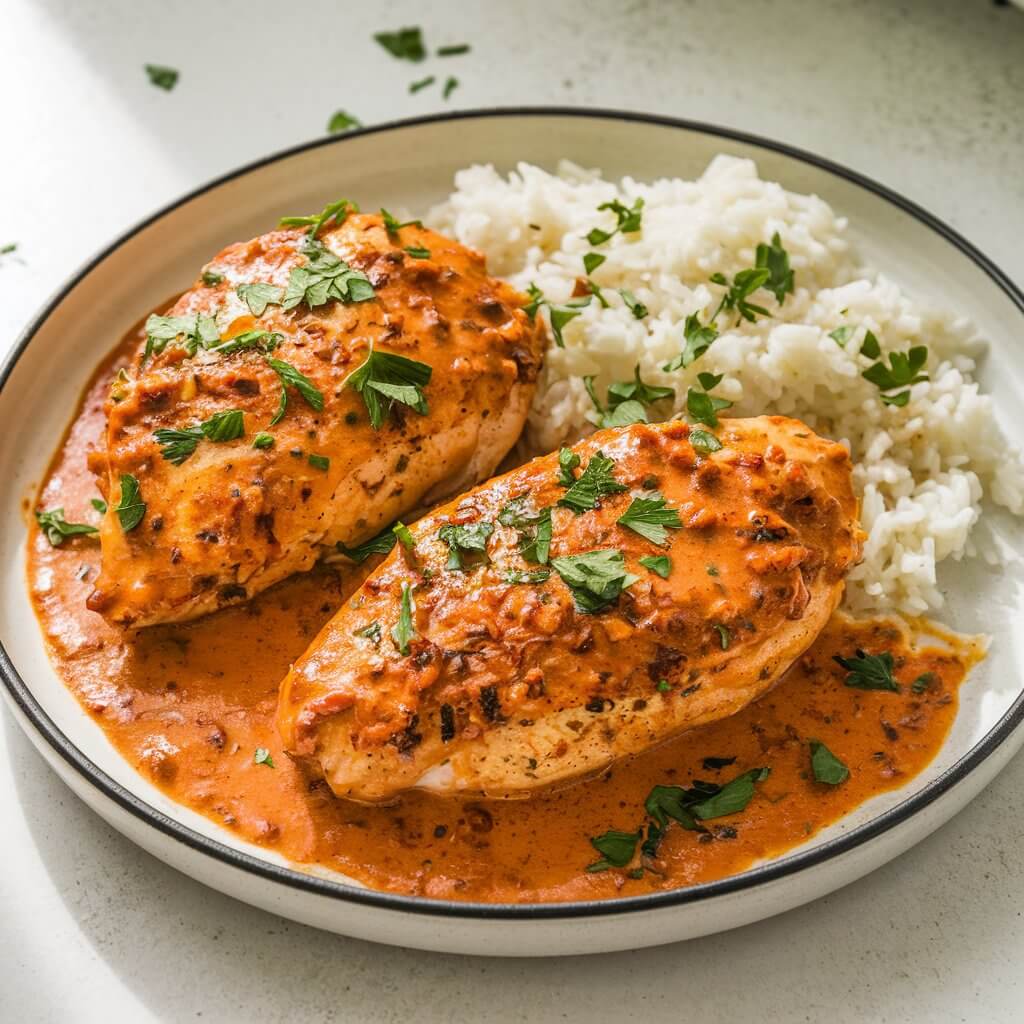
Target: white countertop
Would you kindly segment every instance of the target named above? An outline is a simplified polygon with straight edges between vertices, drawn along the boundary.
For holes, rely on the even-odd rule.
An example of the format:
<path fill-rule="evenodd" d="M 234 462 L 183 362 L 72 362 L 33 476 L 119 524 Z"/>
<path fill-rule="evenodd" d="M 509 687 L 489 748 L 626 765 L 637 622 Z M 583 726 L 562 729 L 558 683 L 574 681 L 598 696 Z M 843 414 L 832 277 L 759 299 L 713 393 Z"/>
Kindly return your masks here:
<path fill-rule="evenodd" d="M 215 174 L 322 132 L 328 115 L 341 106 L 370 123 L 448 108 L 525 104 L 593 105 L 673 114 L 764 134 L 844 162 L 907 195 L 958 228 L 1020 283 L 1024 270 L 1024 13 L 983 0 L 763 2 L 547 2 L 356 5 L 320 0 L 288 5 L 222 0 L 175 4 L 150 0 L 5 0 L 0 31 L 0 244 L 18 242 L 17 253 L 0 257 L 0 349 L 8 346 L 35 309 L 83 259 L 135 220 Z M 967 811 L 896 862 L 828 898 L 760 924 L 683 945 L 593 958 L 534 962 L 442 956 L 385 948 L 313 931 L 239 904 L 165 867 L 110 829 L 61 785 L 5 713 L 0 730 L 0 819 L 4 834 L 0 890 L 0 1021 L 360 1021 L 673 1021 L 1015 1021 L 1024 1019 L 1024 798 L 1024 756 L 1020 756 Z M 470 42 L 472 54 L 419 66 L 395 61 L 371 41 L 372 32 L 420 23 L 431 45 Z M 446 104 L 437 86 L 410 96 L 407 83 L 431 73 L 458 75 L 462 85 Z M 146 61 L 181 68 L 181 81 L 170 94 L 150 86 L 141 69 Z"/>

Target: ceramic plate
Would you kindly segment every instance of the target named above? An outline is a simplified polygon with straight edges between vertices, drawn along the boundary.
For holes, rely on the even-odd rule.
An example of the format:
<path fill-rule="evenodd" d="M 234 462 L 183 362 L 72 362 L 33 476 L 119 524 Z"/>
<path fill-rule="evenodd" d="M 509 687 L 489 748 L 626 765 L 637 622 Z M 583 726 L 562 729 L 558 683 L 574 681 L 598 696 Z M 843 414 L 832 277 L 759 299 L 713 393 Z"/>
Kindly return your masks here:
<path fill-rule="evenodd" d="M 51 670 L 24 585 L 24 497 L 34 492 L 93 366 L 141 314 L 190 284 L 196 268 L 229 242 L 257 235 L 284 212 L 318 208 L 337 195 L 352 196 L 369 210 L 382 205 L 420 212 L 449 193 L 455 170 L 475 162 L 491 162 L 504 171 L 525 160 L 551 169 L 563 156 L 613 177 L 698 176 L 715 153 L 754 158 L 762 176 L 797 192 L 817 193 L 851 221 L 850 234 L 866 260 L 914 293 L 968 313 L 992 346 L 980 373 L 1016 443 L 1024 445 L 1024 421 L 1009 412 L 1024 407 L 1024 295 L 969 243 L 915 205 L 840 166 L 776 143 L 703 125 L 610 112 L 541 109 L 471 112 L 396 123 L 311 143 L 238 170 L 186 196 L 113 242 L 60 290 L 20 339 L 0 375 L 0 478 L 6 481 L 0 524 L 2 643 L 0 666 L 6 699 L 18 721 L 60 776 L 107 821 L 162 860 L 222 892 L 299 921 L 353 936 L 421 948 L 482 954 L 551 955 L 636 948 L 732 928 L 791 908 L 854 880 L 907 849 L 957 812 L 998 772 L 1023 742 L 1024 572 L 1013 565 L 997 572 L 973 560 L 948 565 L 939 580 L 949 598 L 943 619 L 959 630 L 992 634 L 991 654 L 961 689 L 961 707 L 950 737 L 931 766 L 901 789 L 878 796 L 794 852 L 729 879 L 615 902 L 544 905 L 486 905 L 442 902 L 377 893 L 335 875 L 299 870 L 169 800 L 125 763 Z M 1018 549 L 1024 546 L 1023 528 L 997 514 L 991 518 Z"/>

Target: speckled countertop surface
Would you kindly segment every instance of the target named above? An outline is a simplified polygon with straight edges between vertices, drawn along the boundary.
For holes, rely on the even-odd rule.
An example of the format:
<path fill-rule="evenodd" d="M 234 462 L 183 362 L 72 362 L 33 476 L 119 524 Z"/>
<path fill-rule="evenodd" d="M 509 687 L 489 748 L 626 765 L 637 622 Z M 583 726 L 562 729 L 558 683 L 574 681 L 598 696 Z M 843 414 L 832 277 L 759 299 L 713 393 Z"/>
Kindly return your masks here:
<path fill-rule="evenodd" d="M 19 242 L 18 252 L 0 257 L 0 346 L 6 347 L 45 297 L 90 253 L 146 213 L 215 174 L 320 133 L 330 112 L 343 106 L 370 123 L 451 107 L 550 103 L 628 108 L 705 120 L 774 137 L 848 164 L 909 196 L 955 226 L 1020 282 L 1024 276 L 1024 13 L 983 0 L 645 3 L 641 2 L 393 3 L 384 8 L 316 0 L 286 6 L 236 0 L 172 4 L 146 0 L 5 0 L 0 38 L 0 243 Z M 1024 756 L 1020 756 L 963 814 L 897 861 L 826 899 L 758 925 L 682 945 L 593 958 L 531 962 L 442 956 L 378 947 L 313 931 L 239 904 L 173 872 L 109 829 L 56 779 L 7 715 L 0 715 L 0 813 L 4 834 L 0 890 L 0 1021 L 420 1021 L 680 1021 L 964 1021 L 1009 1022 L 1024 1019 L 1024 857 Z M 458 75 L 461 86 L 446 104 L 436 88 L 407 93 L 422 68 L 393 61 L 369 39 L 374 31 L 419 23 L 434 45 L 469 41 L 472 53 L 421 72 Z M 182 80 L 171 94 L 150 87 L 141 70 L 144 61 L 180 67 Z"/>

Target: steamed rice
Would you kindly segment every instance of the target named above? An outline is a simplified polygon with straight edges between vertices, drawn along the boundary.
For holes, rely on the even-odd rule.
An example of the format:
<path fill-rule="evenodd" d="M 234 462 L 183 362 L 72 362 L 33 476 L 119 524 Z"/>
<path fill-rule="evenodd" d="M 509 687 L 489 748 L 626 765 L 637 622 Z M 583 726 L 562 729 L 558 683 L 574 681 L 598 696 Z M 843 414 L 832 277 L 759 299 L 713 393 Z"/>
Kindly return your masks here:
<path fill-rule="evenodd" d="M 594 249 L 608 258 L 592 275 L 611 305 L 607 310 L 594 300 L 562 330 L 566 348 L 551 346 L 525 434 L 532 455 L 591 432 L 593 408 L 581 378 L 591 374 L 602 397 L 609 383 L 630 379 L 637 364 L 645 382 L 675 387 L 674 414 L 680 413 L 699 371 L 725 375 L 714 393 L 735 403 L 726 415 L 747 416 L 770 412 L 794 416 L 850 447 L 867 538 L 864 561 L 850 576 L 845 604 L 852 610 L 924 613 L 944 603 L 936 582 L 936 563 L 974 552 L 969 539 L 985 498 L 1018 513 L 1024 510 L 1024 463 L 1001 435 L 989 397 L 980 394 L 972 375 L 982 345 L 967 319 L 915 303 L 893 280 L 860 265 L 844 235 L 847 222 L 818 197 L 796 194 L 759 178 L 754 162 L 719 156 L 697 181 L 674 179 L 645 184 L 626 178 L 618 185 L 565 161 L 554 175 L 525 163 L 505 179 L 488 165 L 459 171 L 451 199 L 431 213 L 430 224 L 487 253 L 490 269 L 525 290 L 533 282 L 552 303 L 570 300 L 585 254 Z M 667 373 L 661 368 L 683 348 L 683 324 L 692 312 L 706 321 L 724 290 L 708 280 L 717 271 L 729 276 L 754 265 L 756 245 L 779 233 L 795 274 L 795 291 L 780 305 L 763 289 L 751 299 L 772 313 L 752 324 L 729 313 L 718 316 L 719 337 L 691 367 Z M 929 380 L 912 385 L 910 401 L 902 408 L 882 404 L 878 388 L 860 375 L 874 360 L 858 353 L 867 328 L 877 336 L 884 354 L 926 344 Z M 614 215 L 596 209 L 616 197 L 627 205 L 644 198 L 642 229 L 593 247 L 584 237 L 592 227 L 614 228 Z M 651 312 L 638 321 L 615 289 L 628 288 Z M 856 335 L 843 348 L 828 333 L 843 325 L 857 325 Z"/>

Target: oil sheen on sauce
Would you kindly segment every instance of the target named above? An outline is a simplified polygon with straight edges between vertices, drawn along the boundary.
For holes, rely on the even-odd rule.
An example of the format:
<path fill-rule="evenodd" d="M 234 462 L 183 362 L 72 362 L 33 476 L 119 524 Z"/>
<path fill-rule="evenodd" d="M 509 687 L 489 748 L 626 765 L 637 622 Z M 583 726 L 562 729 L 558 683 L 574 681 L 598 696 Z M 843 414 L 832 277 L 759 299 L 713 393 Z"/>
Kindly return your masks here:
<path fill-rule="evenodd" d="M 363 575 L 327 567 L 284 582 L 248 603 L 191 623 L 132 632 L 115 629 L 84 606 L 99 566 L 99 544 L 92 538 L 72 538 L 56 549 L 32 526 L 27 569 L 32 600 L 56 670 L 123 757 L 176 801 L 201 813 L 246 841 L 271 849 L 297 864 L 332 868 L 377 889 L 437 898 L 502 902 L 564 901 L 634 895 L 722 878 L 787 851 L 881 791 L 901 786 L 928 764 L 945 739 L 956 713 L 958 688 L 981 648 L 936 630 L 933 643 L 913 646 L 908 628 L 898 620 L 851 621 L 838 615 L 784 679 L 762 699 L 727 720 L 705 726 L 572 788 L 525 801 L 449 800 L 415 792 L 391 807 L 370 807 L 337 800 L 323 783 L 307 779 L 282 750 L 274 725 L 277 685 Z M 611 829 L 634 832 L 644 820 L 643 802 L 654 785 L 688 785 L 696 778 L 719 784 L 760 765 L 772 770 L 744 811 L 710 821 L 704 834 L 671 825 L 648 871 L 585 871 L 598 858 L 588 839 Z M 103 435 L 102 404 L 116 355 L 100 368 L 41 489 L 38 508 L 64 507 L 68 521 L 91 522 L 95 480 L 86 467 L 86 453 Z M 893 653 L 900 693 L 851 689 L 832 655 L 852 656 L 856 649 Z M 849 779 L 835 786 L 813 781 L 809 741 L 822 741 L 849 769 Z M 258 748 L 268 750 L 270 761 L 255 763 Z M 928 685 L 910 683 L 929 672 Z"/>

